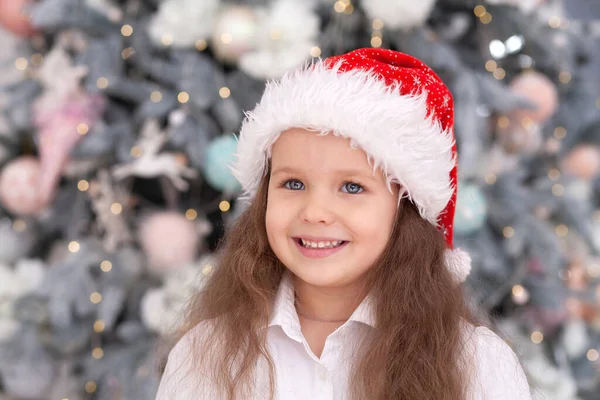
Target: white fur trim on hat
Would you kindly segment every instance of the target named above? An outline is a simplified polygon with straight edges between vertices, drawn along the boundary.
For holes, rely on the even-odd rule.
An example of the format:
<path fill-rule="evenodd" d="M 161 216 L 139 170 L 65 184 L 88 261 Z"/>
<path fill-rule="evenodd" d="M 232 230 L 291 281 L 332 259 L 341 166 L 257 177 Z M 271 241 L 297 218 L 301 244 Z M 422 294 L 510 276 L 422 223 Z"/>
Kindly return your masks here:
<path fill-rule="evenodd" d="M 335 135 L 350 139 L 353 146 L 358 146 L 366 152 L 375 169 L 380 167 L 387 178 L 388 184 L 395 182 L 401 185 L 405 195 L 417 206 L 422 217 L 434 225 L 451 198 L 453 189 L 450 179 L 450 173 L 456 162 L 452 149 L 454 142 L 452 131 L 444 131 L 439 122 L 427 112 L 427 92 L 411 95 L 402 95 L 399 86 L 389 86 L 381 79 L 363 70 L 339 71 L 339 63 L 330 68 L 319 62 L 308 67 L 289 72 L 278 81 L 269 82 L 260 102 L 253 111 L 247 113 L 238 140 L 238 149 L 232 172 L 242 185 L 246 197 L 253 197 L 267 168 L 272 146 L 282 132 L 292 128 L 303 128 L 325 134 L 331 131 Z"/>
<path fill-rule="evenodd" d="M 471 258 L 469 254 L 465 251 L 461 249 L 456 248 L 454 249 L 449 249 L 445 250 L 445 260 L 447 267 L 453 275 L 456 281 L 460 283 L 464 282 L 470 273 L 471 269 Z"/>

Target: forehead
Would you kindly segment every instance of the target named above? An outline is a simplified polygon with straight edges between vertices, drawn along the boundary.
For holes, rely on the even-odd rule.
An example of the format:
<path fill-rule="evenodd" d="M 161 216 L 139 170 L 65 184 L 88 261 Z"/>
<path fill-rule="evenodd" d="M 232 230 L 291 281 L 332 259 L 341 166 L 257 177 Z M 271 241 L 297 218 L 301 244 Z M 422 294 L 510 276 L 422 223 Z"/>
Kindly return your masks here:
<path fill-rule="evenodd" d="M 350 169 L 372 174 L 373 170 L 368 161 L 367 155 L 362 149 L 351 147 L 350 140 L 337 136 L 331 133 L 321 136 L 317 132 L 300 129 L 292 129 L 282 133 L 278 139 L 273 145 L 271 159 L 272 168 L 291 167 L 304 170 L 316 170 L 324 173 L 329 170 Z"/>

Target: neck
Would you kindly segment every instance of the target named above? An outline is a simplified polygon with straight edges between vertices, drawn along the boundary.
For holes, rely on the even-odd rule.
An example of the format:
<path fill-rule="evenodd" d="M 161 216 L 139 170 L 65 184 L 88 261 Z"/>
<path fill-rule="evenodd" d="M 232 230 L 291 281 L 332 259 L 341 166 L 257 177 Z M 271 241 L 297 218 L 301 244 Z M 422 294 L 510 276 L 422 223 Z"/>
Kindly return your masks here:
<path fill-rule="evenodd" d="M 294 287 L 295 291 L 297 312 L 307 319 L 321 321 L 334 321 L 338 322 L 347 320 L 365 297 L 362 290 L 356 286 L 328 288 L 324 288 L 311 285 L 294 276 Z"/>

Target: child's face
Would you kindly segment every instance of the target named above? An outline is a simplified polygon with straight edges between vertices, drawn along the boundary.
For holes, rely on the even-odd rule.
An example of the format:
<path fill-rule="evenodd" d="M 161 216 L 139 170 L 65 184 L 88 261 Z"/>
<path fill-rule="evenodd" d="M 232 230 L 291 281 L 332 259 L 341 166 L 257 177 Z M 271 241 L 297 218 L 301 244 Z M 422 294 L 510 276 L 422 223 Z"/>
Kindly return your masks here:
<path fill-rule="evenodd" d="M 330 134 L 323 136 L 301 129 L 292 129 L 282 134 L 273 146 L 266 218 L 266 229 L 271 248 L 284 265 L 307 284 L 323 287 L 339 287 L 355 284 L 379 257 L 387 244 L 393 224 L 397 207 L 397 190 L 389 191 L 382 173 L 378 171 L 375 176 L 364 151 L 360 149 L 351 149 L 349 140 Z M 310 241 L 301 245 L 302 239 Z"/>

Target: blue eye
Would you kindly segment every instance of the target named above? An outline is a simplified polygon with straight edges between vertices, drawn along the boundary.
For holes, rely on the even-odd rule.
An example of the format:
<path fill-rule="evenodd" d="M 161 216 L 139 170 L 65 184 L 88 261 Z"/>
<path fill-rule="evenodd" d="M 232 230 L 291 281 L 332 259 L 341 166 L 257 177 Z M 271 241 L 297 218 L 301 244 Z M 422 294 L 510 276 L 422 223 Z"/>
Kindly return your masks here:
<path fill-rule="evenodd" d="M 352 194 L 356 194 L 360 193 L 364 191 L 364 188 L 358 184 L 351 182 L 347 182 L 342 186 L 342 190 L 347 193 Z"/>
<path fill-rule="evenodd" d="M 304 185 L 301 181 L 293 179 L 292 179 L 285 182 L 284 182 L 283 186 L 291 190 L 300 190 L 304 189 Z"/>

